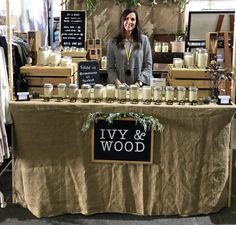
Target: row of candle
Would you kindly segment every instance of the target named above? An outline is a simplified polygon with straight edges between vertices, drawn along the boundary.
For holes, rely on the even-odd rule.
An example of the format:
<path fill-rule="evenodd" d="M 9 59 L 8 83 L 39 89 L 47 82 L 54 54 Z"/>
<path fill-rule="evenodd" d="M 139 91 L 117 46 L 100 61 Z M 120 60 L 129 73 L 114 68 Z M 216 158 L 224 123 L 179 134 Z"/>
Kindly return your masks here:
<path fill-rule="evenodd" d="M 188 68 L 192 68 L 196 66 L 199 68 L 203 69 L 207 67 L 208 63 L 208 53 L 206 49 L 198 49 L 195 53 L 191 52 L 185 52 L 184 55 L 184 59 L 178 58 L 174 58 L 173 61 L 174 67 L 178 68 L 182 68 L 184 67 Z"/>
<path fill-rule="evenodd" d="M 127 92 L 129 92 L 129 100 L 134 104 L 139 102 L 141 96 L 142 101 L 148 104 L 152 101 L 157 102 L 162 102 L 164 94 L 165 102 L 173 102 L 175 94 L 175 88 L 171 86 L 166 86 L 164 90 L 162 86 L 153 86 L 155 87 L 147 86 L 143 86 L 141 91 L 141 95 L 140 97 L 139 87 L 136 85 L 130 85 L 128 91 L 126 85 L 124 84 L 119 85 L 117 89 L 114 84 L 107 84 L 105 87 L 101 84 L 95 84 L 93 90 L 94 88 L 94 102 L 101 102 L 104 98 L 104 94 L 106 94 L 106 101 L 110 103 L 115 101 L 116 97 L 120 103 L 125 103 L 127 100 Z M 91 98 L 91 93 L 92 89 L 91 85 L 87 84 L 83 84 L 81 87 L 81 96 L 83 102 L 89 102 Z M 69 98 L 72 102 L 77 100 L 79 90 L 77 84 L 69 84 L 68 89 Z M 186 88 L 181 86 L 176 87 L 177 93 L 177 102 L 186 102 Z M 53 85 L 49 83 L 44 83 L 44 99 L 48 101 L 52 97 L 53 93 Z M 191 103 L 198 100 L 198 89 L 195 87 L 189 87 L 189 94 L 188 99 Z M 66 96 L 66 91 L 67 85 L 61 82 L 58 86 L 58 100 L 63 100 Z"/>

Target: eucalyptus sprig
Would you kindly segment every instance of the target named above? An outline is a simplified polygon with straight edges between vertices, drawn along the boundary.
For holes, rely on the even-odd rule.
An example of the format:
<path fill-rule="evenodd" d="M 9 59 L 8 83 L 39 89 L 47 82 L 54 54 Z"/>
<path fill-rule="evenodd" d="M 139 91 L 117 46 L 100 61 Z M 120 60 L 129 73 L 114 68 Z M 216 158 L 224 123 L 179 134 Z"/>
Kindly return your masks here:
<path fill-rule="evenodd" d="M 90 113 L 87 118 L 83 125 L 82 130 L 84 132 L 88 130 L 92 125 L 92 124 L 96 123 L 98 119 L 103 119 L 109 123 L 112 124 L 114 119 L 115 120 L 125 118 L 130 118 L 135 120 L 136 124 L 139 124 L 143 126 L 145 133 L 148 129 L 149 131 L 151 128 L 156 131 L 160 131 L 160 132 L 164 129 L 162 124 L 160 123 L 158 119 L 153 117 L 154 116 L 148 116 L 142 113 L 130 112 L 110 113 L 94 112 L 96 113 Z"/>

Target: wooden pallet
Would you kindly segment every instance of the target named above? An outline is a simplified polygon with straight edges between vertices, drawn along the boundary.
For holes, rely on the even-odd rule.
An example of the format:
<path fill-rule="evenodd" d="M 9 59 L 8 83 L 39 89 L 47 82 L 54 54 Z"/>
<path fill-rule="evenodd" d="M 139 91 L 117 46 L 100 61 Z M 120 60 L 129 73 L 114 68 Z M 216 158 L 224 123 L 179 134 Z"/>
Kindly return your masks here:
<path fill-rule="evenodd" d="M 29 92 L 31 95 L 34 91 L 35 92 L 39 93 L 40 95 L 43 94 L 43 85 L 46 83 L 52 83 L 54 87 L 54 93 L 52 94 L 57 94 L 56 88 L 59 83 L 64 83 L 68 85 L 68 84 L 77 82 L 77 78 L 76 71 L 77 69 L 75 64 L 74 64 L 70 67 L 62 67 L 56 66 L 58 67 L 42 66 L 24 66 L 20 68 L 20 73 L 24 75 L 28 82 L 29 88 Z"/>
<path fill-rule="evenodd" d="M 204 69 L 192 68 L 194 69 L 184 68 L 174 68 L 172 64 L 168 64 L 168 81 L 171 86 L 175 87 L 179 86 L 183 86 L 187 88 L 191 86 L 199 88 L 198 89 L 198 96 L 200 97 L 209 96 L 211 91 L 211 76 L 209 72 L 208 72 Z"/>

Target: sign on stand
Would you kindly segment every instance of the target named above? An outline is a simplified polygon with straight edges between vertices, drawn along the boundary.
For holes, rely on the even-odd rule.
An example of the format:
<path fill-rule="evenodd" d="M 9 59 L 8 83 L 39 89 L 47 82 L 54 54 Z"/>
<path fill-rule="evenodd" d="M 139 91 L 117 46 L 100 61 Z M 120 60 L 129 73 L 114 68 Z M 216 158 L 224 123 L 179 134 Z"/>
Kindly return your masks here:
<path fill-rule="evenodd" d="M 93 86 L 98 83 L 99 83 L 100 79 L 99 76 L 99 65 L 97 61 L 83 61 L 78 63 L 78 85 L 80 89 L 81 87 L 81 85 L 84 84 L 89 84 L 92 86 Z"/>
<path fill-rule="evenodd" d="M 128 163 L 147 164 L 151 164 L 153 160 L 153 130 L 151 129 L 145 132 L 142 125 L 136 124 L 134 120 L 113 120 L 113 123 L 111 124 L 104 120 L 100 119 L 94 124 L 92 135 L 92 162 L 109 163 L 117 162 L 120 163 Z"/>
<path fill-rule="evenodd" d="M 69 47 L 85 48 L 86 33 L 87 19 L 86 11 L 82 10 L 63 10 L 65 11 L 61 11 L 61 30 L 60 28 L 61 34 L 61 41 L 62 47 L 68 46 Z"/>

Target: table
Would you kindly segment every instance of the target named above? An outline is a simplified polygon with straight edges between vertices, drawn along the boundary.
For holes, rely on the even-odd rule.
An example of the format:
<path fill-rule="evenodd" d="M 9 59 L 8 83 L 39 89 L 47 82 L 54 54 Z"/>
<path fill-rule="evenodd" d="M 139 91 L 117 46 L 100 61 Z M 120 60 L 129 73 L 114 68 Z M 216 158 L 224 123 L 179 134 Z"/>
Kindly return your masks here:
<path fill-rule="evenodd" d="M 37 217 L 45 217 L 68 213 L 92 214 L 105 212 L 128 213 L 143 215 L 184 215 L 207 214 L 228 206 L 230 193 L 229 184 L 230 180 L 231 134 L 231 123 L 236 110 L 235 104 L 231 106 L 205 105 L 191 106 L 187 104 L 183 105 L 145 105 L 141 103 L 137 105 L 112 103 L 82 103 L 78 101 L 72 104 L 66 101 L 59 103 L 54 100 L 47 102 L 33 101 L 25 102 L 10 102 L 10 109 L 14 124 L 13 201 L 27 208 Z M 149 165 L 112 163 L 91 163 L 91 130 L 84 133 L 80 130 L 84 122 L 90 112 L 139 112 L 156 117 L 164 125 L 163 133 L 155 132 L 154 137 L 154 147 L 153 164 Z"/>

